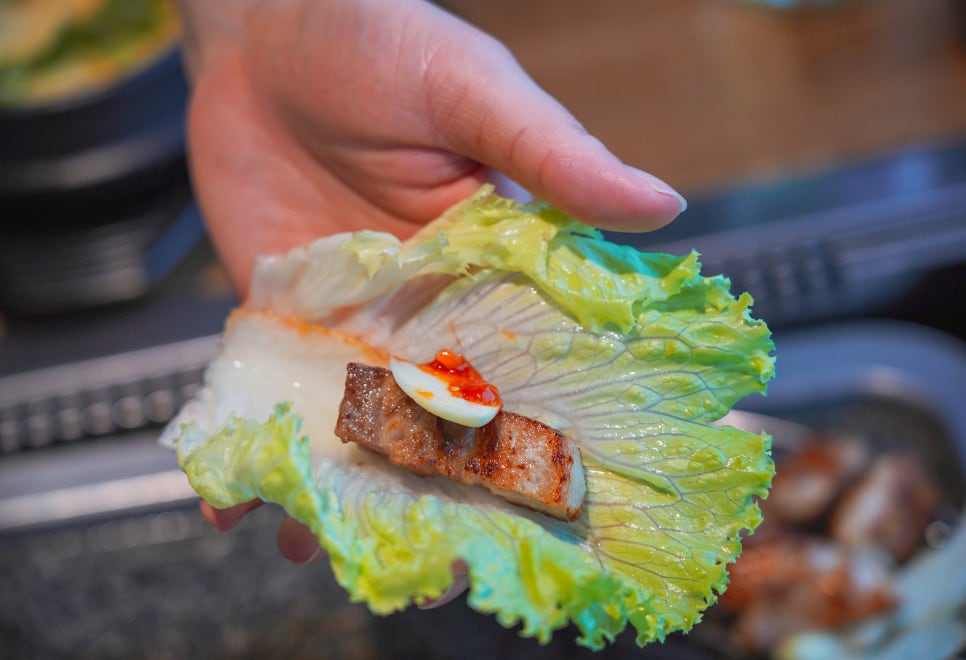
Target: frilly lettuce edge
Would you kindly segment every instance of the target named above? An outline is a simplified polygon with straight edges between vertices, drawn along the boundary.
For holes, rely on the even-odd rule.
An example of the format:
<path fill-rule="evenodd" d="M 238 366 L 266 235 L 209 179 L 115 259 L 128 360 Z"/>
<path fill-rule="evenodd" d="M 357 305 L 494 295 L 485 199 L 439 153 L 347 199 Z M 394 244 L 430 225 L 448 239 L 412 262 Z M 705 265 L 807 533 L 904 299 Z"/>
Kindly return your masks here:
<path fill-rule="evenodd" d="M 421 599 L 439 597 L 452 582 L 451 564 L 460 558 L 467 564 L 470 580 L 469 603 L 475 610 L 494 614 L 506 628 L 522 623 L 521 634 L 546 644 L 553 631 L 573 623 L 579 631 L 578 643 L 593 649 L 600 649 L 632 622 L 640 644 L 664 638 L 668 623 L 663 617 L 658 596 L 647 594 L 604 568 L 580 547 L 549 534 L 542 526 L 527 518 L 429 496 L 410 496 L 398 493 L 371 493 L 358 515 L 366 530 L 344 516 L 334 489 L 319 489 L 318 482 L 338 483 L 340 467 L 332 460 L 323 461 L 317 483 L 313 478 L 308 439 L 301 434 L 301 420 L 287 404 L 279 404 L 264 423 L 231 417 L 215 435 L 207 435 L 194 425 L 185 425 L 176 443 L 179 463 L 199 496 L 217 508 L 225 508 L 257 498 L 283 506 L 286 512 L 310 528 L 329 557 L 335 576 L 353 600 L 365 602 L 377 615 L 393 612 Z"/>
<path fill-rule="evenodd" d="M 232 417 L 210 436 L 193 425 L 184 426 L 178 442 L 179 462 L 198 494 L 218 508 L 258 498 L 278 504 L 313 530 L 328 553 L 336 576 L 353 600 L 364 601 L 377 613 L 392 612 L 417 599 L 438 597 L 452 581 L 450 562 L 462 558 L 470 568 L 470 606 L 493 614 L 506 626 L 522 624 L 522 634 L 546 641 L 553 631 L 573 622 L 584 645 L 598 649 L 631 623 L 640 644 L 662 639 L 668 630 L 689 629 L 728 582 L 724 565 L 740 553 L 740 530 L 756 528 L 761 516 L 753 497 L 766 494 L 773 471 L 766 436 L 732 440 L 708 426 L 744 394 L 763 391 L 775 372 L 768 326 L 750 317 L 750 296 L 731 297 L 726 277 L 702 277 L 696 252 L 682 257 L 646 253 L 605 241 L 600 234 L 539 201 L 524 205 L 497 197 L 486 187 L 403 245 L 391 236 L 369 232 L 337 236 L 298 252 L 298 259 L 267 260 L 253 286 L 254 307 L 323 323 L 337 305 L 364 305 L 395 288 L 398 282 L 427 272 L 462 276 L 488 270 L 522 274 L 585 329 L 608 336 L 647 336 L 651 341 L 635 346 L 635 357 L 696 361 L 721 397 L 708 411 L 690 406 L 678 391 L 666 412 L 683 414 L 677 429 L 663 431 L 707 444 L 708 451 L 689 457 L 669 454 L 666 467 L 679 471 L 689 509 L 701 514 L 678 530 L 678 509 L 665 505 L 681 495 L 676 489 L 651 488 L 645 498 L 626 478 L 646 477 L 635 453 L 621 446 L 627 439 L 581 447 L 586 469 L 606 473 L 607 486 L 597 494 L 601 507 L 587 506 L 590 529 L 614 511 L 653 506 L 654 524 L 669 546 L 650 542 L 642 528 L 639 539 L 618 539 L 606 562 L 586 548 L 594 534 L 576 534 L 582 541 L 563 541 L 526 516 L 405 492 L 370 492 L 363 501 L 345 505 L 340 485 L 354 468 L 324 458 L 313 478 L 307 440 L 300 434 L 300 418 L 283 404 L 264 422 Z M 724 469 L 736 475 L 707 493 L 704 474 Z M 696 545 L 689 542 L 704 520 L 718 531 Z M 652 559 L 673 572 L 674 579 L 650 572 Z M 697 470 L 690 463 L 720 453 L 722 457 Z M 317 259 L 337 244 L 343 259 Z M 667 349 L 686 338 L 689 354 Z M 729 506 L 718 515 L 717 499 L 724 498 Z M 635 436 L 644 451 L 647 437 Z"/>

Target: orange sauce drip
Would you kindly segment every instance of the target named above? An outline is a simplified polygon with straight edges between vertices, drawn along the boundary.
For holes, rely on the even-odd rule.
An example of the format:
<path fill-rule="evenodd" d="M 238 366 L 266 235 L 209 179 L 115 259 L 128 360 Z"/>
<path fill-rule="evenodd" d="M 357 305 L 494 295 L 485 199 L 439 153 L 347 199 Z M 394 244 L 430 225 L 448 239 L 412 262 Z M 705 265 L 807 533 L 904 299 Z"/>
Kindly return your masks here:
<path fill-rule="evenodd" d="M 359 349 L 366 354 L 368 360 L 373 364 L 381 366 L 387 366 L 389 362 L 389 354 L 383 350 L 375 347 L 358 338 L 343 332 L 294 317 L 277 315 L 271 312 L 255 311 L 243 307 L 234 309 L 230 314 L 227 323 L 230 326 L 245 319 L 254 318 L 260 318 L 266 321 L 279 324 L 298 333 L 300 336 L 310 338 L 314 335 L 327 336 Z"/>
<path fill-rule="evenodd" d="M 445 349 L 438 352 L 434 360 L 426 364 L 419 365 L 420 369 L 446 383 L 449 391 L 452 395 L 472 403 L 497 407 L 502 407 L 502 402 L 498 389 L 493 385 L 487 382 L 471 364 L 462 355 Z"/>

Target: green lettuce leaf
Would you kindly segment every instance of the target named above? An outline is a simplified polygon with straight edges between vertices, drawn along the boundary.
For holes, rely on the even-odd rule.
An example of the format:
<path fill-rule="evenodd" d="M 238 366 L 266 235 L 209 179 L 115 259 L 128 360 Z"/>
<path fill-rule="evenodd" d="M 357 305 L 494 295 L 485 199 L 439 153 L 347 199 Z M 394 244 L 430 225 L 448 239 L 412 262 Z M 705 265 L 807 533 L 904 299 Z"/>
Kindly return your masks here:
<path fill-rule="evenodd" d="M 598 330 L 611 324 L 624 333 L 633 328 L 639 314 L 650 303 L 662 301 L 679 292 L 682 285 L 699 273 L 696 253 L 681 257 L 665 254 L 641 252 L 631 247 L 605 241 L 599 231 L 577 222 L 544 202 L 522 204 L 496 196 L 488 186 L 472 198 L 450 210 L 441 220 L 437 233 L 442 254 L 451 257 L 456 266 L 471 265 L 524 274 L 587 329 Z"/>
<path fill-rule="evenodd" d="M 520 205 L 482 190 L 404 245 L 388 235 L 367 232 L 330 237 L 258 265 L 249 302 L 228 323 L 222 353 L 209 369 L 204 390 L 167 431 L 189 480 L 202 497 L 221 507 L 258 497 L 277 503 L 311 528 L 329 554 L 335 575 L 351 596 L 381 614 L 442 593 L 452 580 L 450 565 L 460 558 L 469 567 L 469 604 L 542 641 L 561 626 L 576 625 L 582 644 L 598 649 L 631 623 L 641 644 L 690 628 L 727 584 L 726 565 L 740 553 L 740 535 L 761 521 L 755 497 L 765 495 L 773 473 L 768 437 L 712 424 L 748 393 L 763 392 L 775 369 L 768 327 L 750 317 L 748 294 L 732 297 L 726 278 L 701 276 L 697 256 L 650 255 L 612 243 L 543 203 Z M 419 478 L 360 448 L 342 444 L 333 433 L 347 361 L 377 362 L 389 354 L 425 361 L 443 347 L 459 350 L 501 391 L 506 408 L 537 419 L 573 437 L 581 449 L 588 490 L 581 519 L 569 524 L 508 504 L 485 491 L 437 478 Z"/>

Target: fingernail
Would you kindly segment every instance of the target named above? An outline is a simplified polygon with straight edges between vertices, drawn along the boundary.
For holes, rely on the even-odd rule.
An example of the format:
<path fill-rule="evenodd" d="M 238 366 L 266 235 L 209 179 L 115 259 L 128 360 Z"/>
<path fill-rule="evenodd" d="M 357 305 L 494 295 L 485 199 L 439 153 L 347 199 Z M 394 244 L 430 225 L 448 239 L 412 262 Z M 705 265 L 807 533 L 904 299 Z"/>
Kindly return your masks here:
<path fill-rule="evenodd" d="M 646 182 L 651 189 L 660 194 L 670 196 L 676 199 L 679 205 L 679 212 L 685 211 L 687 207 L 687 202 L 683 196 L 676 191 L 668 184 L 662 180 L 647 172 L 636 168 L 630 168 L 635 174 Z"/>
<path fill-rule="evenodd" d="M 286 556 L 294 563 L 300 565 L 308 564 L 317 559 L 321 552 L 321 548 L 317 546 L 313 550 L 303 546 L 294 545 L 289 547 Z"/>
<path fill-rule="evenodd" d="M 308 564 L 313 562 L 319 559 L 322 555 L 322 550 L 320 546 L 315 548 L 315 551 L 304 561 L 298 563 L 304 564 Z"/>
<path fill-rule="evenodd" d="M 307 526 L 292 518 L 286 518 L 279 527 L 277 542 L 278 548 L 283 555 L 295 564 L 305 564 L 315 559 L 320 551 L 318 540 Z"/>
<path fill-rule="evenodd" d="M 469 579 L 464 567 L 463 572 L 454 573 L 454 579 L 448 589 L 437 598 L 433 599 L 427 599 L 416 603 L 419 609 L 433 609 L 448 603 L 456 598 L 469 588 Z"/>

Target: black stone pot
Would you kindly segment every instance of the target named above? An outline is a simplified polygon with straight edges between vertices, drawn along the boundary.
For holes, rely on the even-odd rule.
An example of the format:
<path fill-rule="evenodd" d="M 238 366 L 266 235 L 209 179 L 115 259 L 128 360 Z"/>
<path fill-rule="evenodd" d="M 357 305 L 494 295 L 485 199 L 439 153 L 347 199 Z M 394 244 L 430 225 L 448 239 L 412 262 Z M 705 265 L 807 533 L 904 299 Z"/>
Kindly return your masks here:
<path fill-rule="evenodd" d="M 192 206 L 185 157 L 184 134 L 188 90 L 179 53 L 174 50 L 109 88 L 47 104 L 0 108 L 0 310 L 22 314 L 61 312 L 129 299 L 142 295 L 178 258 L 178 251 L 184 252 L 201 237 L 200 223 Z"/>

